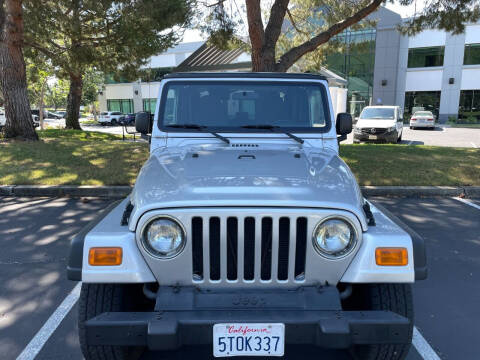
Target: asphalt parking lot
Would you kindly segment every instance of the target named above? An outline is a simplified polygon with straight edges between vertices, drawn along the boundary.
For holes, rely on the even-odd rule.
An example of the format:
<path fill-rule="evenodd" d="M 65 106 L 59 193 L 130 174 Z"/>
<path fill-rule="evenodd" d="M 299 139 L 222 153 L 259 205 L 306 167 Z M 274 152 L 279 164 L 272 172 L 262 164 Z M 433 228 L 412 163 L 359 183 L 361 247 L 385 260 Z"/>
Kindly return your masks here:
<path fill-rule="evenodd" d="M 82 359 L 76 332 L 76 305 L 59 307 L 65 299 L 75 299 L 75 294 L 68 296 L 77 284 L 66 279 L 65 265 L 69 244 L 69 238 L 96 215 L 98 211 L 108 205 L 109 201 L 97 199 L 43 198 L 0 198 L 0 288 L 0 359 L 15 359 L 21 354 L 23 359 L 53 359 Z M 480 199 L 462 201 L 451 198 L 376 198 L 376 200 L 397 215 L 426 239 L 429 268 L 429 279 L 414 284 L 415 324 L 424 341 L 417 335 L 407 360 L 429 359 L 475 360 L 480 358 L 480 344 L 477 337 L 480 332 L 480 247 Z M 325 351 L 301 347 L 287 347 L 286 359 L 351 359 L 345 351 Z M 178 352 L 144 354 L 143 359 L 203 359 L 212 357 L 210 347 L 188 348 Z"/>
<path fill-rule="evenodd" d="M 435 146 L 458 147 L 480 148 L 480 128 L 454 128 L 442 125 L 437 125 L 434 130 L 426 129 L 411 129 L 407 126 L 404 125 L 402 139 L 401 143 L 407 145 L 426 145 Z M 347 140 L 343 143 L 352 144 L 353 142 L 353 132 L 347 136 Z"/>

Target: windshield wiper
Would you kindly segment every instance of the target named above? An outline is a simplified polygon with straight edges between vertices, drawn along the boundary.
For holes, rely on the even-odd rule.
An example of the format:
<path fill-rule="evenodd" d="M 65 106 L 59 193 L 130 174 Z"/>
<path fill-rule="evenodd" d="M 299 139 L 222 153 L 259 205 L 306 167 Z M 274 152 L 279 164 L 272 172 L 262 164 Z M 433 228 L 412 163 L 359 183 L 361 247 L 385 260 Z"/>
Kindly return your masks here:
<path fill-rule="evenodd" d="M 257 125 L 245 125 L 241 126 L 242 128 L 251 129 L 263 129 L 268 130 L 281 129 L 281 127 L 279 126 L 267 124 L 259 124 Z M 281 133 L 282 133 L 301 144 L 303 144 L 304 140 L 288 132 L 281 131 Z"/>
<path fill-rule="evenodd" d="M 195 124 L 173 124 L 169 125 L 166 125 L 166 127 L 175 128 L 191 129 L 195 129 L 198 130 L 207 128 L 207 126 Z M 211 134 L 215 137 L 223 141 L 228 144 L 230 144 L 230 140 L 214 132 L 208 132 Z"/>

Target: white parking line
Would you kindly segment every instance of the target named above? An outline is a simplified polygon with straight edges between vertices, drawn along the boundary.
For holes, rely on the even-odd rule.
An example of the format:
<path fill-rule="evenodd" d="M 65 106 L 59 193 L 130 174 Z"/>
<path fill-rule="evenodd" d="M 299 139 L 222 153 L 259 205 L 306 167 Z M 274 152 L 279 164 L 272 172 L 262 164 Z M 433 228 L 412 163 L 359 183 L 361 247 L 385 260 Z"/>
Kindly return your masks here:
<path fill-rule="evenodd" d="M 467 200 L 462 198 L 456 197 L 452 198 L 454 199 L 461 202 L 473 207 L 479 210 L 480 210 L 480 205 L 478 205 Z"/>
<path fill-rule="evenodd" d="M 471 141 L 471 145 L 475 148 L 477 148 L 476 144 L 472 142 Z"/>
<path fill-rule="evenodd" d="M 421 334 L 416 327 L 414 327 L 413 332 L 413 336 L 412 343 L 421 357 L 425 360 L 441 360 L 440 358 Z"/>
<path fill-rule="evenodd" d="M 78 300 L 80 293 L 81 283 L 78 283 L 49 318 L 17 358 L 17 360 L 33 360 L 38 354 L 52 334 L 57 328 L 61 322 Z"/>

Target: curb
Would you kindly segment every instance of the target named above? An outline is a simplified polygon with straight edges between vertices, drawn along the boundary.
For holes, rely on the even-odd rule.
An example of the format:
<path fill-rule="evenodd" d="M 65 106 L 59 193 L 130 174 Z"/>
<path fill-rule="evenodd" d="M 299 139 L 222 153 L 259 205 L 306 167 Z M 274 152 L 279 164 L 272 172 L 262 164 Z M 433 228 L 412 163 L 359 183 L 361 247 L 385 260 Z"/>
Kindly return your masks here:
<path fill-rule="evenodd" d="M 43 185 L 38 186 L 30 185 L 0 185 L 0 196 L 49 197 L 91 197 L 114 198 L 123 198 L 130 194 L 132 187 L 128 186 L 86 186 L 64 185 L 53 186 Z M 361 186 L 362 194 L 367 197 L 378 196 L 417 197 L 453 197 L 457 196 L 468 197 L 480 197 L 480 187 L 475 186 L 461 187 L 439 186 Z"/>

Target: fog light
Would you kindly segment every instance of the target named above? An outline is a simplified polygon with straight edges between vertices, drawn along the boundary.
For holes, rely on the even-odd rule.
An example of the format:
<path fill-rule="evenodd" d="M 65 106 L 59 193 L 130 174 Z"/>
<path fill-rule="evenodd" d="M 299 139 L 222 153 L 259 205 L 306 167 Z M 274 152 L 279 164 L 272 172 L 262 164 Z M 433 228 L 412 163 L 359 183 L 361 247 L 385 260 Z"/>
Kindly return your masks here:
<path fill-rule="evenodd" d="M 122 257 L 123 253 L 121 247 L 93 247 L 95 248 L 90 248 L 89 253 L 89 265 L 94 266 L 111 266 L 120 265 L 122 262 Z"/>
<path fill-rule="evenodd" d="M 380 266 L 404 266 L 408 264 L 408 252 L 406 248 L 376 248 L 375 255 L 376 260 L 376 264 Z"/>

